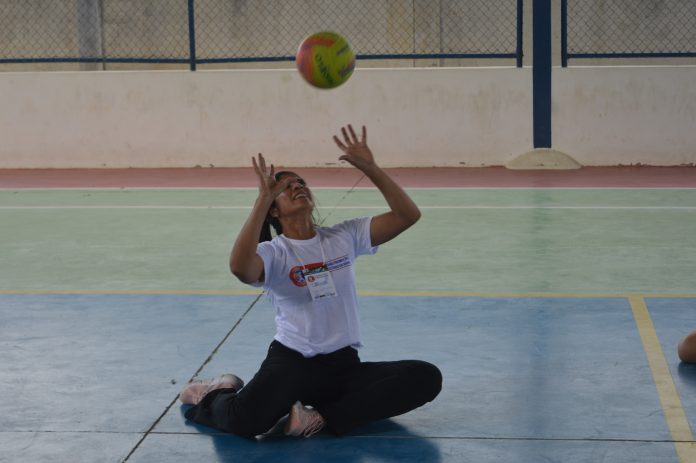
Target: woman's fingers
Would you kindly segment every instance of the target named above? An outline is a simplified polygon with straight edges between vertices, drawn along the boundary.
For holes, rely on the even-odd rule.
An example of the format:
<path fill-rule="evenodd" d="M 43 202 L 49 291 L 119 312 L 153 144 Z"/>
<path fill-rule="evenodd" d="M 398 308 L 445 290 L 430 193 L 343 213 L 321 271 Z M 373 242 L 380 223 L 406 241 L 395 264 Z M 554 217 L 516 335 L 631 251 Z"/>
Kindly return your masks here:
<path fill-rule="evenodd" d="M 348 127 L 349 133 L 350 131 L 351 141 L 355 144 L 359 143 L 358 142 L 358 139 L 353 128 L 351 124 L 349 124 Z"/>
<path fill-rule="evenodd" d="M 259 158 L 259 162 L 262 172 L 266 173 L 266 165 L 265 160 L 262 154 L 260 153 L 258 154 Z"/>
<path fill-rule="evenodd" d="M 262 174 L 259 164 L 254 156 L 253 158 L 252 156 L 252 161 L 253 167 L 257 175 L 261 178 Z"/>
<path fill-rule="evenodd" d="M 282 178 L 276 183 L 275 184 L 273 188 L 274 191 L 273 191 L 276 196 L 286 189 L 294 180 L 295 182 L 295 178 L 291 176 L 287 176 Z"/>
<path fill-rule="evenodd" d="M 343 136 L 344 142 L 342 142 L 334 135 L 334 139 L 337 145 L 343 149 L 350 146 L 358 144 L 365 144 L 367 139 L 366 126 L 362 125 L 362 137 L 359 139 L 356 133 L 351 124 L 349 124 L 341 128 L 341 132 Z"/>
<path fill-rule="evenodd" d="M 334 135 L 333 138 L 333 139 L 338 147 L 342 150 L 345 151 L 347 148 L 339 139 L 338 137 Z"/>
<path fill-rule="evenodd" d="M 252 163 L 260 182 L 260 188 L 267 189 L 273 185 L 274 181 L 273 175 L 275 170 L 273 164 L 271 164 L 270 174 L 267 173 L 267 169 L 265 159 L 260 152 L 258 155 L 258 162 L 256 158 L 252 157 Z"/>

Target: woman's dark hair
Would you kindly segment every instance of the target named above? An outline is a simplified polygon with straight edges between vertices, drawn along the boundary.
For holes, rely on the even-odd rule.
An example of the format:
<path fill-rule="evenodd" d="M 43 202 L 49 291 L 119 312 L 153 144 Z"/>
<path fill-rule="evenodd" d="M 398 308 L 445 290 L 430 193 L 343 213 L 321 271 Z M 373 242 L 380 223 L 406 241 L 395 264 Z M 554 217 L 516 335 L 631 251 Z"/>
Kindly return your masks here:
<path fill-rule="evenodd" d="M 264 221 L 261 231 L 259 242 L 270 241 L 274 238 L 271 233 L 271 226 L 275 231 L 277 236 L 278 235 L 282 234 L 282 226 L 276 217 L 272 217 L 269 215 L 267 215 Z M 273 203 L 271 207 L 276 206 Z"/>
<path fill-rule="evenodd" d="M 268 211 L 262 227 L 260 235 L 259 242 L 270 241 L 273 239 L 271 232 L 271 228 L 272 226 L 277 235 L 282 234 L 282 226 L 277 218 L 270 215 L 270 209 L 276 206 L 275 201 L 274 201 Z M 280 171 L 275 173 L 274 177 L 276 181 L 280 180 L 282 176 L 287 174 L 291 174 L 296 175 L 292 172 L 288 171 Z"/>

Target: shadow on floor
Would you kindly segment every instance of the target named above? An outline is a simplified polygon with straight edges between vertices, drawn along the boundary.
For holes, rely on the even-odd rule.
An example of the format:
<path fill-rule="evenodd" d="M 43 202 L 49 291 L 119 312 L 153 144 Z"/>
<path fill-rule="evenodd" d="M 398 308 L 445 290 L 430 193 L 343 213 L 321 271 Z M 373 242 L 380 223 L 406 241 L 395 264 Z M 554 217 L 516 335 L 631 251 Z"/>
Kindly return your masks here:
<path fill-rule="evenodd" d="M 186 425 L 210 437 L 219 462 L 235 462 L 239 461 L 273 463 L 294 463 L 316 461 L 330 461 L 334 463 L 393 463 L 407 461 L 417 461 L 435 463 L 442 462 L 440 450 L 429 438 L 415 434 L 407 428 L 391 420 L 383 420 L 357 429 L 350 435 L 337 437 L 327 432 L 322 432 L 308 439 L 287 437 L 282 434 L 283 419 L 270 434 L 255 441 L 229 434 L 221 433 L 211 428 L 198 425 L 190 421 L 186 421 Z M 181 406 L 182 420 L 186 410 L 188 406 Z"/>

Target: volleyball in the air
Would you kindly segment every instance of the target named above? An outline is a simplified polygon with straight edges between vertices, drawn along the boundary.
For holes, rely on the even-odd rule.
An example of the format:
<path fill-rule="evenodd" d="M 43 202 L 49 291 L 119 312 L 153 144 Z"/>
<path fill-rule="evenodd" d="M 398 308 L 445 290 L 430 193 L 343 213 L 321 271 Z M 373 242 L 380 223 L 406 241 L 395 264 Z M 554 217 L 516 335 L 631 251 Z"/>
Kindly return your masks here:
<path fill-rule="evenodd" d="M 327 89 L 338 87 L 347 81 L 352 74 L 355 66 L 355 56 L 346 39 L 335 33 L 326 31 L 313 34 L 304 39 L 297 50 L 296 59 L 297 68 L 304 79 L 310 84 L 318 88 Z"/>

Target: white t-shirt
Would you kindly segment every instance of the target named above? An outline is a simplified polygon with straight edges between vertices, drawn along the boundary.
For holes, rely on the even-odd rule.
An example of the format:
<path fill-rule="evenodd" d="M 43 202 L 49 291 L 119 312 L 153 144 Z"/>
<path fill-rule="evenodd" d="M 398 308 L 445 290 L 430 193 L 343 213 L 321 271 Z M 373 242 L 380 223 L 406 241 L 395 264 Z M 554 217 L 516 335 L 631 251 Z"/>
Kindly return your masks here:
<path fill-rule="evenodd" d="M 256 284 L 265 288 L 276 311 L 276 334 L 274 339 L 307 357 L 333 352 L 347 346 L 361 347 L 361 341 L 354 267 L 354 262 L 359 255 L 375 253 L 378 248 L 371 245 L 370 230 L 371 216 L 344 221 L 331 227 L 316 227 L 316 236 L 307 240 L 294 240 L 281 235 L 270 241 L 259 243 L 257 253 L 264 262 L 264 281 Z M 330 272 L 338 295 L 313 301 L 303 275 L 303 267 L 310 271 L 324 265 Z M 322 248 L 326 261 L 322 258 Z"/>

